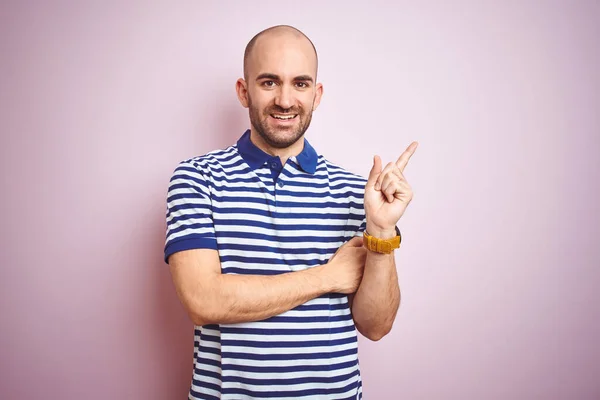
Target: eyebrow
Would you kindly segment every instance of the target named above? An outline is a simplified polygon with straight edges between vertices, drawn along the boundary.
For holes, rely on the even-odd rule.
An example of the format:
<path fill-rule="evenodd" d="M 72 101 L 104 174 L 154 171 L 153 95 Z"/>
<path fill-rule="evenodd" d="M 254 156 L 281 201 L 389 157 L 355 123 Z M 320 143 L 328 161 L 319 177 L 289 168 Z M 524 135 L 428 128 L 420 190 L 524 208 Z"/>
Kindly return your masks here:
<path fill-rule="evenodd" d="M 263 73 L 259 75 L 258 75 L 256 79 L 257 81 L 263 79 L 269 79 L 281 81 L 281 79 L 278 75 L 270 73 Z M 294 81 L 304 81 L 313 82 L 313 78 L 309 75 L 301 75 L 294 78 Z"/>
<path fill-rule="evenodd" d="M 300 81 L 306 81 L 313 82 L 313 78 L 311 76 L 307 75 L 300 75 L 302 76 L 298 76 L 293 80 Z"/>

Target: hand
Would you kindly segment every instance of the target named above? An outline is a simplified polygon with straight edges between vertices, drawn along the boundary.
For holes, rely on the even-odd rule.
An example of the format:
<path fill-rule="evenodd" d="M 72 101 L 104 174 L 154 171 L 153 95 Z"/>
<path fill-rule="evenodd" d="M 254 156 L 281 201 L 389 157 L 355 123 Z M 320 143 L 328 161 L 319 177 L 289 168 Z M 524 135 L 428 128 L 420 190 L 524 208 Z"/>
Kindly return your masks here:
<path fill-rule="evenodd" d="M 367 250 L 363 246 L 363 241 L 362 237 L 354 237 L 340 247 L 327 263 L 325 270 L 329 278 L 333 283 L 334 292 L 349 294 L 356 292 L 362 279 Z"/>
<path fill-rule="evenodd" d="M 368 233 L 374 236 L 382 238 L 390 238 L 395 236 L 395 227 L 412 199 L 413 195 L 412 189 L 404 177 L 403 172 L 409 160 L 418 146 L 418 142 L 413 142 L 400 156 L 396 162 L 387 164 L 383 171 L 380 156 L 374 156 L 374 164 L 369 176 L 365 189 L 364 204 L 366 216 Z"/>

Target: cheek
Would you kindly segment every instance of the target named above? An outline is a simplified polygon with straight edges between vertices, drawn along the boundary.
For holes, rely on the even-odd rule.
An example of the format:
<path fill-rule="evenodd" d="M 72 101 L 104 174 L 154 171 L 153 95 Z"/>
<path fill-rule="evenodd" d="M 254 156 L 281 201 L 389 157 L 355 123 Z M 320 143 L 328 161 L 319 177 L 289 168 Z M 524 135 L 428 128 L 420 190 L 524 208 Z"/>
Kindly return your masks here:
<path fill-rule="evenodd" d="M 248 104 L 252 107 L 258 110 L 264 109 L 263 105 L 264 101 L 260 93 L 256 92 L 248 92 Z"/>
<path fill-rule="evenodd" d="M 258 116 L 259 115 L 261 115 L 265 113 L 265 107 L 263 106 L 258 102 L 254 99 L 253 100 L 250 104 L 250 108 L 253 113 Z"/>
<path fill-rule="evenodd" d="M 262 111 L 263 110 L 271 105 L 274 101 L 273 96 L 268 93 L 257 91 L 257 92 L 249 94 L 248 98 L 250 103 L 256 108 Z"/>
<path fill-rule="evenodd" d="M 315 98 L 313 95 L 309 95 L 302 99 L 300 105 L 305 113 L 312 111 Z"/>

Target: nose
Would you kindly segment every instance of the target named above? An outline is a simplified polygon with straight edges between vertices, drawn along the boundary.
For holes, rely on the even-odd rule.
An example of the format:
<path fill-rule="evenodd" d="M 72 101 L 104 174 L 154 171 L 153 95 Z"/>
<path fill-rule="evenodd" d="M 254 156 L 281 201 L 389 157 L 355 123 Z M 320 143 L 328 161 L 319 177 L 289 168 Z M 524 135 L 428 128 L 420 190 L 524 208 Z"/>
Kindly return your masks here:
<path fill-rule="evenodd" d="M 275 104 L 284 109 L 288 109 L 292 107 L 293 103 L 293 93 L 291 88 L 287 85 L 281 85 L 279 90 L 275 99 Z"/>

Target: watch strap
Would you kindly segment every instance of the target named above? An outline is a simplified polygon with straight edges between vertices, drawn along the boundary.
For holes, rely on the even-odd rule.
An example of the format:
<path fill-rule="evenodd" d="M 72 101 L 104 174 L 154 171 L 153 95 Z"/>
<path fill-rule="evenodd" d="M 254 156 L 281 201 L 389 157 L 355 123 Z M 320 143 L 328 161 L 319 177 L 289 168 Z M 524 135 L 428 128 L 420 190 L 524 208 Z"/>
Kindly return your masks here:
<path fill-rule="evenodd" d="M 371 235 L 365 230 L 363 233 L 363 242 L 366 248 L 371 251 L 384 254 L 390 254 L 396 249 L 400 247 L 401 239 L 401 235 L 398 227 L 396 225 L 396 236 L 392 238 L 388 239 L 383 239 L 375 237 Z"/>

